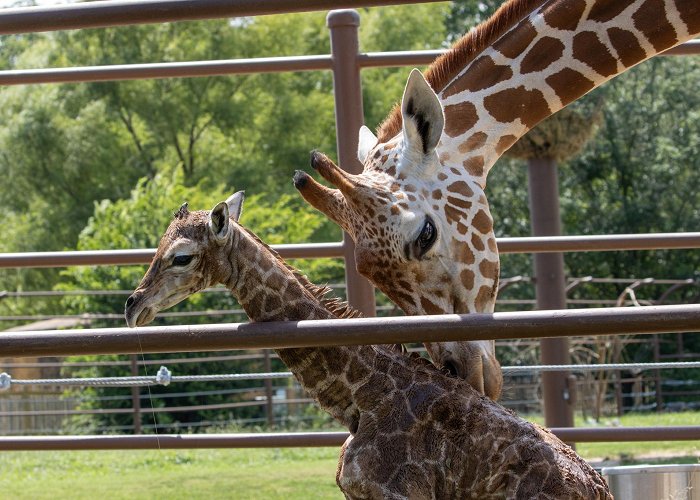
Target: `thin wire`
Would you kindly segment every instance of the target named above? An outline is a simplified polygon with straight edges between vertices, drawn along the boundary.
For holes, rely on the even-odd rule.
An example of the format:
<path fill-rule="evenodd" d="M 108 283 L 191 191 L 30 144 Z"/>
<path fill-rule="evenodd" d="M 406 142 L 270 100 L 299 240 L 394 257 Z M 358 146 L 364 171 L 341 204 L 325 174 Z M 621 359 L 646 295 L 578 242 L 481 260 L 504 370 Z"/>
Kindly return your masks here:
<path fill-rule="evenodd" d="M 635 363 L 601 364 L 538 365 L 520 366 L 503 366 L 502 370 L 505 375 L 517 373 L 532 372 L 568 371 L 577 372 L 611 370 L 651 370 L 700 368 L 700 361 L 693 361 L 689 362 Z M 73 378 L 69 379 L 39 379 L 19 380 L 11 379 L 10 384 L 25 385 L 61 385 L 127 387 L 134 386 L 149 386 L 149 396 L 153 408 L 153 397 L 150 393 L 150 386 L 159 384 L 156 376 L 138 376 L 134 377 Z M 192 375 L 174 376 L 169 378 L 169 383 L 182 382 L 231 381 L 276 379 L 289 378 L 294 375 L 290 372 L 269 372 L 265 373 L 235 374 Z"/>
<path fill-rule="evenodd" d="M 159 452 L 161 451 L 160 440 L 159 442 L 158 425 L 157 418 L 153 403 L 153 399 L 150 388 L 150 385 L 147 385 L 149 399 L 151 406 L 152 413 L 154 425 L 154 429 Z M 142 362 L 146 376 L 148 376 L 147 370 L 147 366 L 145 362 L 145 358 L 139 333 L 137 328 L 136 330 Z"/>

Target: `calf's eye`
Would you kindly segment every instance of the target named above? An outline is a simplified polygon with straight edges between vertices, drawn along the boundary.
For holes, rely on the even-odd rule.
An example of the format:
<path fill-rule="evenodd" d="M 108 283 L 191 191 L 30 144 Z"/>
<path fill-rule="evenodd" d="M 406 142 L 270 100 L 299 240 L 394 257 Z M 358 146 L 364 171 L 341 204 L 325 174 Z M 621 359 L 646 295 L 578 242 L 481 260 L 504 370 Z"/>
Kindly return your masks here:
<path fill-rule="evenodd" d="M 173 258 L 173 260 L 172 265 L 180 267 L 181 266 L 186 266 L 192 261 L 193 257 L 192 255 L 178 255 Z"/>

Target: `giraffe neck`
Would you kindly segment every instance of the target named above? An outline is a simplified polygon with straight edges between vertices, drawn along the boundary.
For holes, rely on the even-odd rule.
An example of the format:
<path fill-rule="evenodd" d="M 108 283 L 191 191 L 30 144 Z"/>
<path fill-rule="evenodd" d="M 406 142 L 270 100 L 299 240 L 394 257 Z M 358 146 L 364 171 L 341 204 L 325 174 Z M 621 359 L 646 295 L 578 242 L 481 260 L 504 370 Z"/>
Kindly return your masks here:
<path fill-rule="evenodd" d="M 449 52 L 431 65 L 426 76 L 444 105 L 445 128 L 438 151 L 451 168 L 460 163 L 466 173 L 484 187 L 489 169 L 502 154 L 536 124 L 620 73 L 649 58 L 697 35 L 700 31 L 700 4 L 695 0 L 514 0 L 504 5 L 488 22 L 469 33 Z M 400 116 L 395 112 L 380 128 L 380 140 L 390 138 L 400 130 Z"/>
<path fill-rule="evenodd" d="M 225 284 L 244 309 L 252 321 L 292 321 L 322 319 L 334 319 L 348 314 L 337 302 L 324 300 L 325 289 L 312 285 L 305 277 L 289 266 L 269 247 L 252 234 L 242 229 L 234 236 L 237 240 L 229 252 L 232 274 Z M 357 428 L 360 413 L 370 401 L 376 401 L 387 385 L 393 387 L 387 374 L 375 377 L 377 360 L 392 355 L 381 347 L 364 346 L 342 347 L 332 347 L 276 349 L 277 353 L 307 392 L 319 402 L 320 406 L 352 431 Z"/>

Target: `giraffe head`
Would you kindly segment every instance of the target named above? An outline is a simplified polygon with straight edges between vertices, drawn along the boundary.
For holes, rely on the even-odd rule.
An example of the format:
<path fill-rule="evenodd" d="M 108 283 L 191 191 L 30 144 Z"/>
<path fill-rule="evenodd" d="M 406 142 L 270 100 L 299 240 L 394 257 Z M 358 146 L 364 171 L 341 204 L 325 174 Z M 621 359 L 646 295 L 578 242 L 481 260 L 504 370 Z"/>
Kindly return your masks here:
<path fill-rule="evenodd" d="M 460 165 L 450 165 L 448 156 L 440 157 L 440 139 L 446 122 L 439 99 L 417 69 L 409 77 L 401 103 L 402 129 L 400 133 L 382 143 L 364 126 L 360 131 L 358 156 L 363 165 L 362 175 L 348 174 L 320 152 L 312 153 L 311 166 L 335 188 L 325 187 L 300 170 L 295 175 L 295 186 L 309 203 L 333 220 L 352 236 L 356 244 L 355 255 L 358 270 L 410 315 L 481 312 L 492 312 L 498 281 L 498 256 L 489 209 L 481 185 Z M 482 391 L 491 396 L 500 394 L 500 371 L 488 343 L 449 342 L 425 345 L 433 360 L 469 381 L 483 377 Z"/>
<path fill-rule="evenodd" d="M 169 308 L 195 293 L 218 283 L 227 283 L 232 277 L 233 270 L 228 256 L 234 244 L 235 231 L 245 195 L 242 191 L 236 193 L 223 202 L 218 203 L 211 211 L 196 211 L 190 212 L 185 204 L 174 214 L 174 218 L 162 237 L 150 267 L 135 291 L 126 301 L 125 312 L 126 321 L 129 327 L 142 326 L 151 322 L 159 311 Z"/>

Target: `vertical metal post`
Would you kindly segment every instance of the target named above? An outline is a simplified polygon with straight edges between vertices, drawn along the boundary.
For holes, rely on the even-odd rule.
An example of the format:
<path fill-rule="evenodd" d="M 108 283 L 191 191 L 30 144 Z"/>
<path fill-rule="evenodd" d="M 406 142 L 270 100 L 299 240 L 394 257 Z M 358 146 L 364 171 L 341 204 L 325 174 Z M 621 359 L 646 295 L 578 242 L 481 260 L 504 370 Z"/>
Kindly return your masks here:
<path fill-rule="evenodd" d="M 358 30 L 360 22 L 359 14 L 354 10 L 334 10 L 329 13 L 326 20 L 330 33 L 335 104 L 336 131 L 339 166 L 352 173 L 361 173 L 362 166 L 357 158 L 358 135 L 360 127 L 364 124 L 363 105 L 360 75 Z M 347 301 L 366 316 L 376 316 L 374 289 L 370 282 L 358 273 L 355 266 L 354 252 L 355 244 L 348 234 L 344 234 L 343 241 L 346 270 Z"/>
<path fill-rule="evenodd" d="M 268 426 L 271 427 L 274 425 L 273 402 L 272 380 L 267 378 L 264 382 L 265 387 L 266 399 L 266 413 Z M 264 369 L 266 373 L 272 372 L 271 365 L 270 349 L 264 349 Z"/>
<path fill-rule="evenodd" d="M 131 387 L 132 398 L 133 418 L 134 434 L 141 434 L 141 416 L 140 393 L 140 387 Z M 131 373 L 132 376 L 139 376 L 137 356 L 135 355 L 130 355 Z"/>
<path fill-rule="evenodd" d="M 535 158 L 528 160 L 529 198 L 532 232 L 533 236 L 548 236 L 561 235 L 561 222 L 559 206 L 559 194 L 556 162 L 551 159 Z M 566 309 L 566 296 L 563 253 L 536 253 L 534 257 L 534 272 L 536 279 L 536 289 L 537 309 Z M 545 424 L 549 427 L 573 427 L 573 415 L 570 392 L 573 388 L 569 388 L 567 382 L 569 372 L 542 372 Z M 570 364 L 569 338 L 549 338 L 541 340 L 541 364 Z"/>

